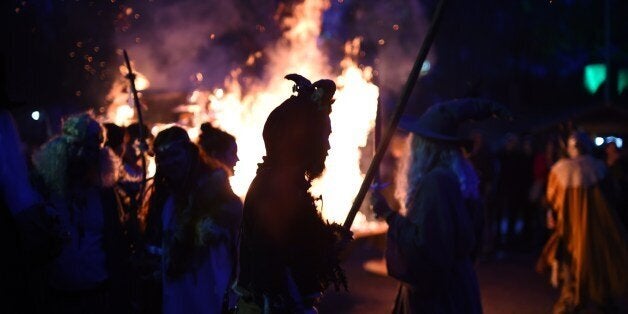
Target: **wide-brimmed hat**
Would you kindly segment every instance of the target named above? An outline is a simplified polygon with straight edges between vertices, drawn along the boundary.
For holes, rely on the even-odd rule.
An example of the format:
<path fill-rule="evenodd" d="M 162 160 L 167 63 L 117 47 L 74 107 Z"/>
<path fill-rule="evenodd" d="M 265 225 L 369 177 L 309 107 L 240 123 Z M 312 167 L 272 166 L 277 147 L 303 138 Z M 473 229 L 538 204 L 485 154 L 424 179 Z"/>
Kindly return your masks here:
<path fill-rule="evenodd" d="M 461 124 L 467 121 L 474 120 L 482 120 L 491 117 L 495 117 L 503 119 L 512 120 L 512 115 L 510 111 L 502 105 L 490 100 L 475 98 L 465 98 L 439 103 L 432 106 L 418 119 L 412 119 L 405 116 L 400 122 L 400 128 L 419 135 L 423 137 L 431 140 L 456 143 L 464 142 L 466 139 L 458 135 L 458 129 Z"/>

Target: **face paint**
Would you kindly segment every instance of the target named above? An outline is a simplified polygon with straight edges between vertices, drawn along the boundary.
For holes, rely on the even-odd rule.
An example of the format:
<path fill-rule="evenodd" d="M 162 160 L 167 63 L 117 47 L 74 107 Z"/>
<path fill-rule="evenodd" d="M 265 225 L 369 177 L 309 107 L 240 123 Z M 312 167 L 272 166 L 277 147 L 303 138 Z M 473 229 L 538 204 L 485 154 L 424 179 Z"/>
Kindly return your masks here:
<path fill-rule="evenodd" d="M 182 183 L 188 171 L 190 159 L 190 153 L 183 141 L 176 141 L 178 142 L 169 143 L 155 148 L 155 161 L 157 168 L 157 172 L 168 180 L 174 183 Z"/>

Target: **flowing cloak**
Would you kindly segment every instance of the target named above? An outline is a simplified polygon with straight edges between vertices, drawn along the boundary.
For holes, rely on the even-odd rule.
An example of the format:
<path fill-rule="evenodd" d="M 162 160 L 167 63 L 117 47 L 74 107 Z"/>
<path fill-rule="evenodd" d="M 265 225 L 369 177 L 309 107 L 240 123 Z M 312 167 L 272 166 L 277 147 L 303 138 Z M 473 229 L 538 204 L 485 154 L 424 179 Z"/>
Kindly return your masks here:
<path fill-rule="evenodd" d="M 391 215 L 388 220 L 389 226 L 387 241 L 386 259 L 389 274 L 402 282 L 395 303 L 394 313 L 482 313 L 479 289 L 471 255 L 475 242 L 474 228 L 469 211 L 462 196 L 457 178 L 452 171 L 443 167 L 437 167 L 426 174 L 418 187 L 413 200 L 408 207 L 408 212 L 405 217 L 395 214 Z"/>
<path fill-rule="evenodd" d="M 600 304 L 605 304 L 609 298 L 628 296 L 628 249 L 625 232 L 616 213 L 603 192 L 602 185 L 605 174 L 605 167 L 603 163 L 588 155 L 568 159 L 562 159 L 553 166 L 549 175 L 546 196 L 556 218 L 556 224 L 554 232 L 546 244 L 536 269 L 541 272 L 553 263 L 559 263 L 571 273 L 575 282 L 574 300 L 578 305 L 587 300 Z"/>
<path fill-rule="evenodd" d="M 240 249 L 240 272 L 238 282 L 238 289 L 251 296 L 256 304 L 263 304 L 263 296 L 269 298 L 273 304 L 273 313 L 286 311 L 291 312 L 290 308 L 295 305 L 290 295 L 297 293 L 304 298 L 320 294 L 331 283 L 337 284 L 344 276 L 339 273 L 337 250 L 334 246 L 336 242 L 336 238 L 329 224 L 325 223 L 317 212 L 314 201 L 308 192 L 309 184 L 302 176 L 290 175 L 280 169 L 275 169 L 262 164 L 256 177 L 253 181 L 245 199 L 242 238 Z M 289 271 L 297 287 L 296 292 L 286 278 Z"/>
<path fill-rule="evenodd" d="M 163 223 L 163 244 L 164 252 L 162 265 L 163 301 L 163 313 L 221 313 L 224 298 L 232 278 L 236 248 L 235 240 L 242 213 L 240 201 L 231 189 L 225 173 L 216 169 L 210 176 L 201 176 L 197 188 L 192 192 L 190 205 L 180 212 L 176 212 L 174 197 L 169 197 L 164 206 L 161 215 Z M 168 276 L 168 265 L 175 260 L 185 259 L 187 267 L 177 273 L 175 277 Z M 178 243 L 185 238 L 187 232 L 193 232 L 194 242 L 192 249 L 184 243 Z"/>

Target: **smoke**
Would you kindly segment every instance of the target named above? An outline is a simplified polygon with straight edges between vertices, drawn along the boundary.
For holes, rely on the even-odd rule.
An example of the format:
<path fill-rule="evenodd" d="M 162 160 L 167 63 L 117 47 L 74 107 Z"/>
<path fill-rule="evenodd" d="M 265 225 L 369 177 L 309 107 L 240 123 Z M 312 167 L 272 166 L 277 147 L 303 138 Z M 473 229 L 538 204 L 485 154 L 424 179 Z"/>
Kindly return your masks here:
<path fill-rule="evenodd" d="M 138 71 L 146 75 L 150 79 L 152 89 L 163 90 L 189 90 L 196 87 L 210 87 L 220 84 L 232 69 L 245 63 L 248 56 L 261 49 L 270 37 L 276 36 L 272 26 L 273 9 L 259 1 L 239 1 L 195 0 L 147 2 L 138 0 L 127 2 L 128 28 L 120 28 L 115 36 L 118 47 L 127 49 Z M 196 74 L 202 73 L 202 81 Z"/>
<path fill-rule="evenodd" d="M 326 34 L 340 34 L 348 39 L 359 36 L 363 39 L 363 62 L 374 66 L 376 73 L 376 81 L 381 90 L 394 93 L 399 91 L 403 86 L 413 65 L 421 43 L 429 25 L 429 19 L 419 1 L 411 0 L 369 1 L 347 0 L 339 3 L 335 0 L 332 7 L 326 14 L 324 28 Z M 427 60 L 433 64 L 436 60 L 432 50 Z"/>
<path fill-rule="evenodd" d="M 282 12 L 294 7 L 292 1 L 273 2 L 256 0 L 220 1 L 215 0 L 147 1 L 127 1 L 127 7 L 133 11 L 125 11 L 131 24 L 126 31 L 119 30 L 116 35 L 116 43 L 121 48 L 127 49 L 138 71 L 145 74 L 151 82 L 151 89 L 181 91 L 201 87 L 207 88 L 221 85 L 232 69 L 244 67 L 245 74 L 262 75 L 263 65 L 249 66 L 247 71 L 246 60 L 257 52 L 266 50 L 282 36 L 278 19 L 290 13 Z M 333 68 L 339 68 L 335 61 L 342 57 L 344 43 L 356 37 L 363 38 L 361 63 L 374 66 L 376 73 L 376 83 L 384 90 L 395 92 L 401 89 L 411 68 L 428 24 L 422 8 L 416 1 L 407 0 L 377 1 L 337 1 L 331 1 L 331 7 L 325 12 L 320 43 L 326 47 L 332 57 L 330 63 Z M 202 73 L 203 81 L 198 80 L 196 73 Z M 427 60 L 434 61 L 430 54 Z"/>

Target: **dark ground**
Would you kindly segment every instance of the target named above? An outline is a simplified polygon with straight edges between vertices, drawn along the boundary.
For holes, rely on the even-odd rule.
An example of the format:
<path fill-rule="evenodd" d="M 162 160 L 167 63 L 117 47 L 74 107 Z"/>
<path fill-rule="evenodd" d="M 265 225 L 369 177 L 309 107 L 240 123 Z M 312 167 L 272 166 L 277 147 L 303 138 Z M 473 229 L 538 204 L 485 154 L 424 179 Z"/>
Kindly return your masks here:
<path fill-rule="evenodd" d="M 501 314 L 550 313 L 553 303 L 558 298 L 558 292 L 549 285 L 547 278 L 536 273 L 534 267 L 540 248 L 518 252 L 502 253 L 497 257 L 485 258 L 480 261 L 477 268 L 484 311 L 487 314 L 497 313 Z M 344 264 L 349 283 L 349 292 L 335 292 L 332 288 L 327 292 L 319 309 L 319 313 L 390 313 L 396 293 L 397 284 L 394 279 L 373 274 L 364 270 L 362 265 L 365 261 L 382 256 L 383 236 L 357 239 L 349 249 L 347 258 Z"/>

